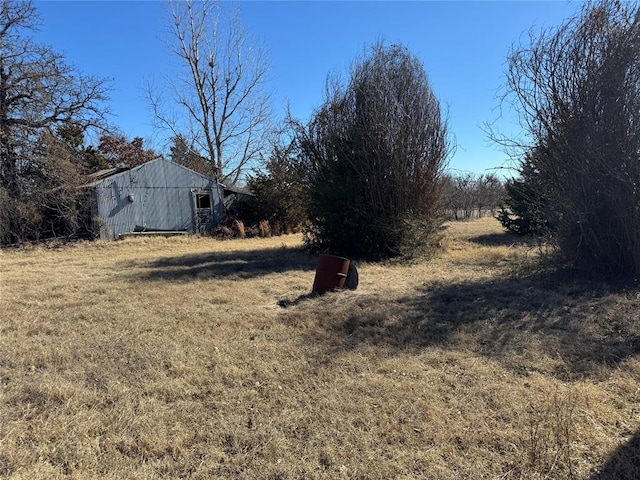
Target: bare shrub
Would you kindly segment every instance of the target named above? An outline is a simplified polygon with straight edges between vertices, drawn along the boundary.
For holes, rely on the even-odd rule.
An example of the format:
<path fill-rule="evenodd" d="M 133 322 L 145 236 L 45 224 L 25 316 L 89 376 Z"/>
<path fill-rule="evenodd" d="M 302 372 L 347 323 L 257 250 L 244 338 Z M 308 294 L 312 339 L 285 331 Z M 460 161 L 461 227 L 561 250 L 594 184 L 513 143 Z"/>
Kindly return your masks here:
<path fill-rule="evenodd" d="M 211 233 L 214 237 L 221 239 L 230 239 L 234 237 L 234 230 L 231 228 L 227 226 L 223 225 L 219 225 L 215 227 L 214 227 Z"/>
<path fill-rule="evenodd" d="M 388 47 L 376 43 L 367 57 L 357 60 L 352 67 L 349 83 L 343 87 L 338 81 L 328 82 L 325 103 L 316 111 L 309 125 L 297 127 L 297 139 L 308 169 L 310 190 L 308 213 L 310 224 L 305 233 L 307 245 L 312 249 L 330 251 L 352 257 L 375 259 L 410 254 L 414 247 L 406 242 L 404 223 L 411 219 L 431 228 L 436 222 L 441 177 L 449 151 L 447 123 L 441 112 L 440 105 L 430 86 L 422 64 L 403 46 L 395 45 Z"/>
<path fill-rule="evenodd" d="M 533 147 L 517 145 L 534 154 L 526 157 L 521 166 L 534 168 L 541 198 L 549 203 L 551 220 L 557 224 L 555 232 L 562 255 L 572 266 L 592 272 L 635 277 L 640 273 L 640 195 L 637 188 L 640 183 L 640 8 L 638 2 L 604 1 L 586 3 L 579 14 L 568 20 L 558 28 L 531 35 L 529 44 L 516 49 L 510 54 L 507 75 L 507 98 L 515 107 L 524 128 L 533 142 Z"/>

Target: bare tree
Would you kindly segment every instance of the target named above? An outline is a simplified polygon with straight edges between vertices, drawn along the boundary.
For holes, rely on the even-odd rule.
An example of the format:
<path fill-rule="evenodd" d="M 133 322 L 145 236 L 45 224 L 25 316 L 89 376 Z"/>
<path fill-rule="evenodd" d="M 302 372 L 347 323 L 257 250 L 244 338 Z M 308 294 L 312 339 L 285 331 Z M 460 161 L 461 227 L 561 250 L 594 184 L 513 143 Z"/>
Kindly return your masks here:
<path fill-rule="evenodd" d="M 478 217 L 481 217 L 488 212 L 491 216 L 495 216 L 496 212 L 504 202 L 505 190 L 503 182 L 493 173 L 479 175 L 476 181 L 476 193 L 475 206 L 478 212 Z"/>
<path fill-rule="evenodd" d="M 29 211 L 31 217 L 36 218 L 42 214 L 38 206 L 31 204 L 37 189 L 47 189 L 52 191 L 66 181 L 75 178 L 67 167 L 60 169 L 45 165 L 51 158 L 42 155 L 43 143 L 51 145 L 49 133 L 61 127 L 74 128 L 81 132 L 104 124 L 106 110 L 101 103 L 106 100 L 107 84 L 106 80 L 80 74 L 64 61 L 63 56 L 44 46 L 34 43 L 29 34 L 38 27 L 38 19 L 35 9 L 30 0 L 1 0 L 0 7 L 0 190 L 1 209 L 3 210 L 0 238 L 3 242 L 21 240 L 20 233 L 29 222 L 23 213 Z M 70 175 L 59 175 L 66 172 Z"/>
<path fill-rule="evenodd" d="M 218 4 L 210 0 L 194 1 L 170 1 L 172 21 L 173 52 L 184 69 L 176 79 L 169 79 L 171 98 L 167 99 L 158 94 L 150 84 L 147 88 L 148 99 L 160 127 L 169 130 L 173 137 L 181 136 L 197 148 L 199 154 L 211 160 L 211 174 L 218 180 L 236 183 L 258 158 L 264 146 L 270 118 L 270 99 L 266 87 L 267 75 L 270 65 L 268 58 L 263 49 L 249 41 L 249 37 L 242 27 L 237 14 L 231 17 L 226 29 L 221 26 L 221 17 Z M 169 103 L 177 107 L 177 111 L 167 107 Z"/>

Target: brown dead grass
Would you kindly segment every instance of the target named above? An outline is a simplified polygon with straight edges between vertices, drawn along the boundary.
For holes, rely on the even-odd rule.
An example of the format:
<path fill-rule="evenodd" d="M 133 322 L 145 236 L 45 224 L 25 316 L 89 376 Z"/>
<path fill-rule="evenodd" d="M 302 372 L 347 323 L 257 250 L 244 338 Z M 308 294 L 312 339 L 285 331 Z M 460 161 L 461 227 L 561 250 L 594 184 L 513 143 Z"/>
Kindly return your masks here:
<path fill-rule="evenodd" d="M 301 253 L 299 236 L 222 241 L 207 238 L 133 239 L 120 242 L 81 244 L 55 249 L 39 248 L 3 251 L 0 264 L 0 478 L 22 479 L 91 478 L 386 479 L 391 478 L 640 479 L 640 297 L 637 291 L 618 289 L 529 268 L 541 248 L 502 234 L 494 219 L 450 224 L 439 257 L 427 262 L 361 264 L 359 290 L 309 297 L 316 261 Z"/>

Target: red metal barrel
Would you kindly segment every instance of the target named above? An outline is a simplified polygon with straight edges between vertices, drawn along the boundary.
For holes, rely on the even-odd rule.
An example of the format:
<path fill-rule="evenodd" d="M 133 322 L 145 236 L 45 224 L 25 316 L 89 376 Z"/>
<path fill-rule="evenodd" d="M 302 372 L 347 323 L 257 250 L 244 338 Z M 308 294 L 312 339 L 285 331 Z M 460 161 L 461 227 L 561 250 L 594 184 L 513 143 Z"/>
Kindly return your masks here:
<path fill-rule="evenodd" d="M 349 269 L 350 260 L 345 258 L 326 254 L 321 254 L 318 260 L 312 292 L 322 294 L 326 292 L 344 288 L 345 283 Z"/>

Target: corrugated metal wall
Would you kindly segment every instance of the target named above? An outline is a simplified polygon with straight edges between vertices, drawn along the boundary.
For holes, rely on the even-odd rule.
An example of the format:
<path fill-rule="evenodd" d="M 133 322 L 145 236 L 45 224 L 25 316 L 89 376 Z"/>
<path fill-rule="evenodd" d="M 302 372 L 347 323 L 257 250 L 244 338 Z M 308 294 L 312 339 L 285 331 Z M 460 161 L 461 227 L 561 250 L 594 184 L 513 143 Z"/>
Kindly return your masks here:
<path fill-rule="evenodd" d="M 101 238 L 117 238 L 119 234 L 132 232 L 136 226 L 152 230 L 184 230 L 193 233 L 196 228 L 194 194 L 211 192 L 214 225 L 221 220 L 223 211 L 222 198 L 222 188 L 212 180 L 186 168 L 167 160 L 158 159 L 107 178 L 92 185 L 96 192 L 97 212 L 104 226 L 101 230 Z"/>

